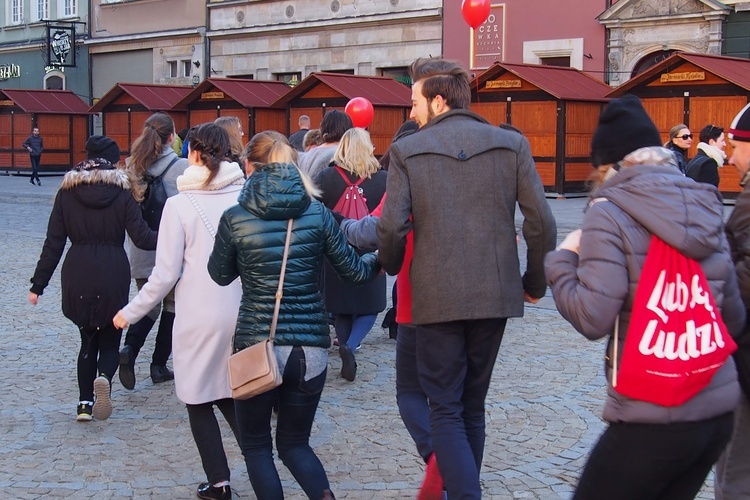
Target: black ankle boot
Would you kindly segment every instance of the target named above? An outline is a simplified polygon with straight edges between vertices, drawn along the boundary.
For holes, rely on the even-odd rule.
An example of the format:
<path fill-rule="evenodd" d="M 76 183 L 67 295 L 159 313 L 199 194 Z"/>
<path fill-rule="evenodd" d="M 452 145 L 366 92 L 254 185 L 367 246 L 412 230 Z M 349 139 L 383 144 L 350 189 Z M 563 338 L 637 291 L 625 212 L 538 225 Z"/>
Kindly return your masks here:
<path fill-rule="evenodd" d="M 197 490 L 197 496 L 202 499 L 217 500 L 231 500 L 232 497 L 230 485 L 219 487 L 215 487 L 207 482 L 205 482 L 200 484 Z"/>
<path fill-rule="evenodd" d="M 151 379 L 154 384 L 160 383 L 174 379 L 174 373 L 168 369 L 166 365 L 161 366 L 155 364 L 151 364 L 150 369 Z"/>

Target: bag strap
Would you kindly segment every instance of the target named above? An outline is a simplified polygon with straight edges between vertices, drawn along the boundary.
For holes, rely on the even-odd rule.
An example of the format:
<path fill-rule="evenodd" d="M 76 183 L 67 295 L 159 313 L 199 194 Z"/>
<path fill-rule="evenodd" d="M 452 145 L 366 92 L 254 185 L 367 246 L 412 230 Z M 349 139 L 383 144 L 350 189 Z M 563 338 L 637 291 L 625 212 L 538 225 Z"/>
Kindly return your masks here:
<path fill-rule="evenodd" d="M 277 326 L 281 300 L 283 295 L 283 286 L 289 250 L 293 223 L 293 219 L 289 219 L 287 223 L 287 228 L 286 237 L 281 267 L 278 289 L 275 296 L 276 298 L 274 310 L 269 337 L 270 341 L 273 343 Z"/>
<path fill-rule="evenodd" d="M 162 173 L 161 173 L 157 176 L 148 176 L 151 178 L 146 181 L 149 182 L 153 182 L 157 180 L 162 178 L 175 163 L 180 159 L 182 159 L 178 156 L 175 156 L 168 165 Z"/>
<path fill-rule="evenodd" d="M 347 187 L 356 187 L 360 185 L 364 180 L 364 178 L 359 178 L 356 182 L 352 183 L 349 178 L 348 176 L 342 168 L 338 166 L 334 166 L 334 167 L 342 178 L 343 178 L 347 185 Z"/>
<path fill-rule="evenodd" d="M 613 363 L 612 384 L 613 388 L 617 386 L 618 363 L 619 337 L 619 313 L 615 319 L 614 334 L 613 359 Z"/>
<path fill-rule="evenodd" d="M 204 211 L 197 201 L 192 193 L 184 193 L 191 202 L 198 213 L 204 224 L 208 230 L 213 239 L 216 237 L 216 232 Z"/>

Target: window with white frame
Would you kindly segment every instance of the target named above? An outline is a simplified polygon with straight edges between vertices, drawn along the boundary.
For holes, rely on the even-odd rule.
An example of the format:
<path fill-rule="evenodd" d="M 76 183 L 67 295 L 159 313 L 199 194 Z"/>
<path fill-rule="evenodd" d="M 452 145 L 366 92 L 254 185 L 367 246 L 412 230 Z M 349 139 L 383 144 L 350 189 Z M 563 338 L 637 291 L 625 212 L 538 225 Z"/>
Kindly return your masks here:
<path fill-rule="evenodd" d="M 35 22 L 41 20 L 49 19 L 49 0 L 31 0 L 31 5 L 32 9 L 30 22 Z"/>
<path fill-rule="evenodd" d="M 8 5 L 8 20 L 10 25 L 15 25 L 22 24 L 24 20 L 23 17 L 23 0 L 10 0 L 7 5 Z"/>
<path fill-rule="evenodd" d="M 177 78 L 178 76 L 178 62 L 176 61 L 167 61 L 168 66 L 169 78 Z"/>
<path fill-rule="evenodd" d="M 78 0 L 57 0 L 57 4 L 58 8 L 57 17 L 59 18 L 74 17 L 78 17 L 78 10 L 77 8 Z"/>
<path fill-rule="evenodd" d="M 186 77 L 190 77 L 191 75 L 191 68 L 192 64 L 191 60 L 184 60 L 182 61 L 183 71 L 183 76 Z"/>

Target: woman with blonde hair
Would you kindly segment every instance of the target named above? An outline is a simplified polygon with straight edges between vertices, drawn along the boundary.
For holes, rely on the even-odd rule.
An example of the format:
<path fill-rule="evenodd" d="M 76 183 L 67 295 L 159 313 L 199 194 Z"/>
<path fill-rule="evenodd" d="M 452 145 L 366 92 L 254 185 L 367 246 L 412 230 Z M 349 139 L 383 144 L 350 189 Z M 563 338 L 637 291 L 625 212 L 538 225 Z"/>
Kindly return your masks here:
<path fill-rule="evenodd" d="M 353 286 L 342 281 L 327 263 L 324 267 L 324 292 L 326 309 L 334 315 L 334 323 L 342 361 L 341 376 L 350 382 L 356 378 L 357 366 L 354 353 L 373 326 L 378 313 L 384 310 L 386 305 L 386 280 L 384 274 L 365 286 Z M 374 149 L 368 132 L 361 128 L 352 128 L 345 132 L 334 155 L 332 165 L 321 171 L 316 182 L 322 191 L 321 202 L 330 209 L 335 208 L 341 196 L 347 194 L 350 185 L 358 183 L 357 189 L 364 198 L 369 212 L 378 206 L 385 192 L 387 173 L 380 166 L 373 154 Z"/>
<path fill-rule="evenodd" d="M 230 146 L 229 150 L 226 154 L 227 159 L 240 165 L 240 157 L 243 151 L 244 146 L 243 143 L 244 132 L 239 118 L 235 116 L 223 116 L 216 119 L 213 123 L 223 128 L 228 134 Z"/>
<path fill-rule="evenodd" d="M 179 157 L 171 147 L 176 135 L 174 122 L 170 116 L 164 113 L 155 113 L 145 121 L 141 134 L 133 143 L 131 149 L 131 156 L 125 159 L 133 187 L 133 195 L 138 202 L 142 202 L 146 196 L 149 180 L 160 179 L 167 196 L 171 197 L 178 193 L 177 179 L 188 166 L 188 161 Z M 135 362 L 138 354 L 161 311 L 161 315 L 150 370 L 150 374 L 153 384 L 173 380 L 175 374 L 166 366 L 172 350 L 172 327 L 175 319 L 174 295 L 172 291 L 140 321 L 134 324 L 128 329 L 123 347 L 119 354 L 119 376 L 122 386 L 132 391 L 136 383 L 135 372 Z M 145 285 L 154 267 L 155 261 L 155 252 L 140 250 L 129 241 L 129 250 L 131 273 L 139 291 Z"/>
<path fill-rule="evenodd" d="M 251 483 L 258 499 L 284 499 L 281 482 L 274 464 L 271 425 L 272 408 L 277 404 L 276 445 L 278 455 L 310 499 L 334 499 L 323 465 L 309 444 L 309 438 L 326 377 L 330 340 L 328 324 L 319 291 L 318 274 L 323 260 L 327 260 L 341 277 L 353 283 L 364 283 L 378 275 L 380 270 L 375 253 L 358 256 L 346 241 L 331 213 L 314 197 L 315 191 L 293 163 L 297 153 L 291 148 L 285 136 L 273 131 L 266 131 L 253 136 L 243 154 L 244 165 L 249 174 L 236 205 L 226 210 L 220 220 L 213 250 L 208 263 L 208 272 L 218 285 L 227 285 L 240 278 L 243 290 L 233 347 L 236 352 L 269 338 L 289 221 L 293 221 L 274 346 L 283 380 L 279 387 L 246 400 L 234 400 L 241 445 Z"/>

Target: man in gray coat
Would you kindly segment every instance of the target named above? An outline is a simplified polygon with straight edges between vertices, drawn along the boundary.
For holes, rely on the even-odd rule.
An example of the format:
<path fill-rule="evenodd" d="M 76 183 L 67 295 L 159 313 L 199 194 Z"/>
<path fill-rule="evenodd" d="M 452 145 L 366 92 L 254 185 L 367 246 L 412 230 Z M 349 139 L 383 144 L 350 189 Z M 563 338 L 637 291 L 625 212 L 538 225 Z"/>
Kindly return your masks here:
<path fill-rule="evenodd" d="M 407 233 L 414 230 L 414 252 L 411 267 L 413 321 L 417 329 L 417 364 L 420 383 L 430 401 L 433 444 L 439 469 L 450 498 L 481 498 L 479 472 L 482 460 L 485 435 L 484 404 L 493 368 L 508 318 L 523 316 L 524 301 L 536 303 L 546 291 L 543 256 L 556 245 L 556 227 L 526 139 L 519 133 L 490 125 L 481 117 L 468 111 L 471 95 L 468 72 L 455 63 L 440 59 L 417 59 L 409 69 L 413 80 L 411 117 L 421 127 L 419 132 L 393 142 L 387 188 L 387 197 L 377 229 L 379 240 L 379 258 L 387 273 L 398 274 L 404 259 Z M 517 203 L 525 217 L 522 230 L 527 246 L 527 269 L 521 277 L 514 219 Z"/>

